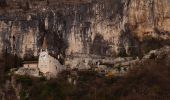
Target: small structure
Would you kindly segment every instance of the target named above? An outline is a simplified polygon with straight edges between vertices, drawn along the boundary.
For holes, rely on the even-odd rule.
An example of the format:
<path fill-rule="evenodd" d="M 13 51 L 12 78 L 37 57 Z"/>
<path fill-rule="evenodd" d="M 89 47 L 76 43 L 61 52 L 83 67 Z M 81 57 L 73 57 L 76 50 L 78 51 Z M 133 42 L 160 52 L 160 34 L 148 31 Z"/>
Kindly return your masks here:
<path fill-rule="evenodd" d="M 25 61 L 24 60 L 23 65 L 24 68 L 28 68 L 33 69 L 38 68 L 38 61 Z"/>
<path fill-rule="evenodd" d="M 45 37 L 43 43 L 39 56 L 38 65 L 38 67 L 40 71 L 41 72 L 45 75 L 44 76 L 52 77 L 56 77 L 58 73 L 64 70 L 66 70 L 65 66 L 61 65 L 59 61 L 54 57 L 49 54 L 48 51 Z"/>
<path fill-rule="evenodd" d="M 49 54 L 47 47 L 46 41 L 44 37 L 44 39 L 43 44 L 39 54 L 39 57 L 38 61 L 24 61 L 23 63 L 23 67 L 21 68 L 17 71 L 16 70 L 16 74 L 23 75 L 37 76 L 41 76 L 40 72 L 41 74 L 42 72 L 42 75 L 49 78 L 53 77 L 54 78 L 56 77 L 58 73 L 64 70 L 66 70 L 66 67 L 60 64 L 60 63 L 56 58 Z"/>
<path fill-rule="evenodd" d="M 36 77 L 40 77 L 38 67 L 38 61 L 24 61 L 23 63 L 23 67 L 19 68 L 15 73 L 21 75 L 28 75 Z"/>

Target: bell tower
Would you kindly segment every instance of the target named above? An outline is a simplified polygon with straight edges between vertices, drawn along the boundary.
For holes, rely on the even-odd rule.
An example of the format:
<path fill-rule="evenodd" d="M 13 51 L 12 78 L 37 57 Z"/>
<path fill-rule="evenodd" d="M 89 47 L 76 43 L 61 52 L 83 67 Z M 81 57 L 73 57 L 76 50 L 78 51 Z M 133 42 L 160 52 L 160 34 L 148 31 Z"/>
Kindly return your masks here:
<path fill-rule="evenodd" d="M 47 48 L 47 44 L 45 36 L 43 42 L 40 52 L 39 57 L 38 67 L 40 70 L 40 72 L 45 73 L 49 72 L 49 56 Z"/>
<path fill-rule="evenodd" d="M 46 51 L 47 52 L 49 51 L 46 49 L 48 49 L 47 45 L 47 41 L 45 37 L 44 38 L 43 42 L 40 52 Z"/>
<path fill-rule="evenodd" d="M 48 53 L 48 48 L 46 40 L 46 38 L 44 38 L 44 39 L 41 50 L 40 51 L 39 58 L 38 67 L 41 73 L 42 72 L 45 76 L 56 77 L 58 73 L 65 69 L 66 68 L 62 66 L 57 59 Z"/>

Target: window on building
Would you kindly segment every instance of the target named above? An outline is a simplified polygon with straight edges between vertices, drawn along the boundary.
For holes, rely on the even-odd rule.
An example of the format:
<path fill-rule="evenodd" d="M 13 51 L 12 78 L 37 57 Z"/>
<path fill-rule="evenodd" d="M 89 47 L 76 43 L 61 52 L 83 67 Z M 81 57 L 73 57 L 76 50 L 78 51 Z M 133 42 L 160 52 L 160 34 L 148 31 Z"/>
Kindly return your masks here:
<path fill-rule="evenodd" d="M 42 51 L 47 51 L 44 49 L 42 49 Z"/>

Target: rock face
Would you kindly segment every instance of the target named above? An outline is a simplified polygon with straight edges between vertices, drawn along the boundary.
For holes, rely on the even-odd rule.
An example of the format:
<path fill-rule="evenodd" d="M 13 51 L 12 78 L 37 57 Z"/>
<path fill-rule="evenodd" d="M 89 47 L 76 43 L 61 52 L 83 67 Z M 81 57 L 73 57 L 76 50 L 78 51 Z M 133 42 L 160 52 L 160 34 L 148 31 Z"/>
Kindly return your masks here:
<path fill-rule="evenodd" d="M 141 54 L 142 50 L 149 45 L 158 45 L 158 47 L 148 48 L 150 49 L 157 48 L 161 46 L 169 44 L 170 36 L 170 6 L 170 0 L 80 0 L 60 0 L 56 2 L 55 0 L 28 0 L 25 2 L 22 0 L 12 1 L 14 0 L 2 0 L 0 3 L 1 7 L 0 12 L 0 50 L 3 52 L 8 52 L 12 54 L 18 54 L 21 58 L 29 55 L 36 56 L 40 49 L 42 44 L 43 37 L 46 35 L 49 49 L 52 53 L 57 55 L 60 54 L 65 57 L 72 55 L 83 55 L 81 54 L 90 55 L 94 55 L 108 57 L 113 57 L 119 55 L 128 55 L 128 56 Z M 152 40 L 156 40 L 158 42 L 153 42 Z M 165 41 L 160 43 L 159 41 Z"/>

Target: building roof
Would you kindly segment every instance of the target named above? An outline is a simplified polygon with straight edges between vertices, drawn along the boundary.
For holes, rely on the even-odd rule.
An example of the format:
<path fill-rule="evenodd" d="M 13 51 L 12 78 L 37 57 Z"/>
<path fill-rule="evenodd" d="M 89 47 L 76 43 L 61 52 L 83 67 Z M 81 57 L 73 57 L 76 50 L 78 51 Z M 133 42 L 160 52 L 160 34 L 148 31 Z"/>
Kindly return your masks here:
<path fill-rule="evenodd" d="M 24 61 L 21 63 L 26 64 L 38 64 L 38 61 Z"/>

